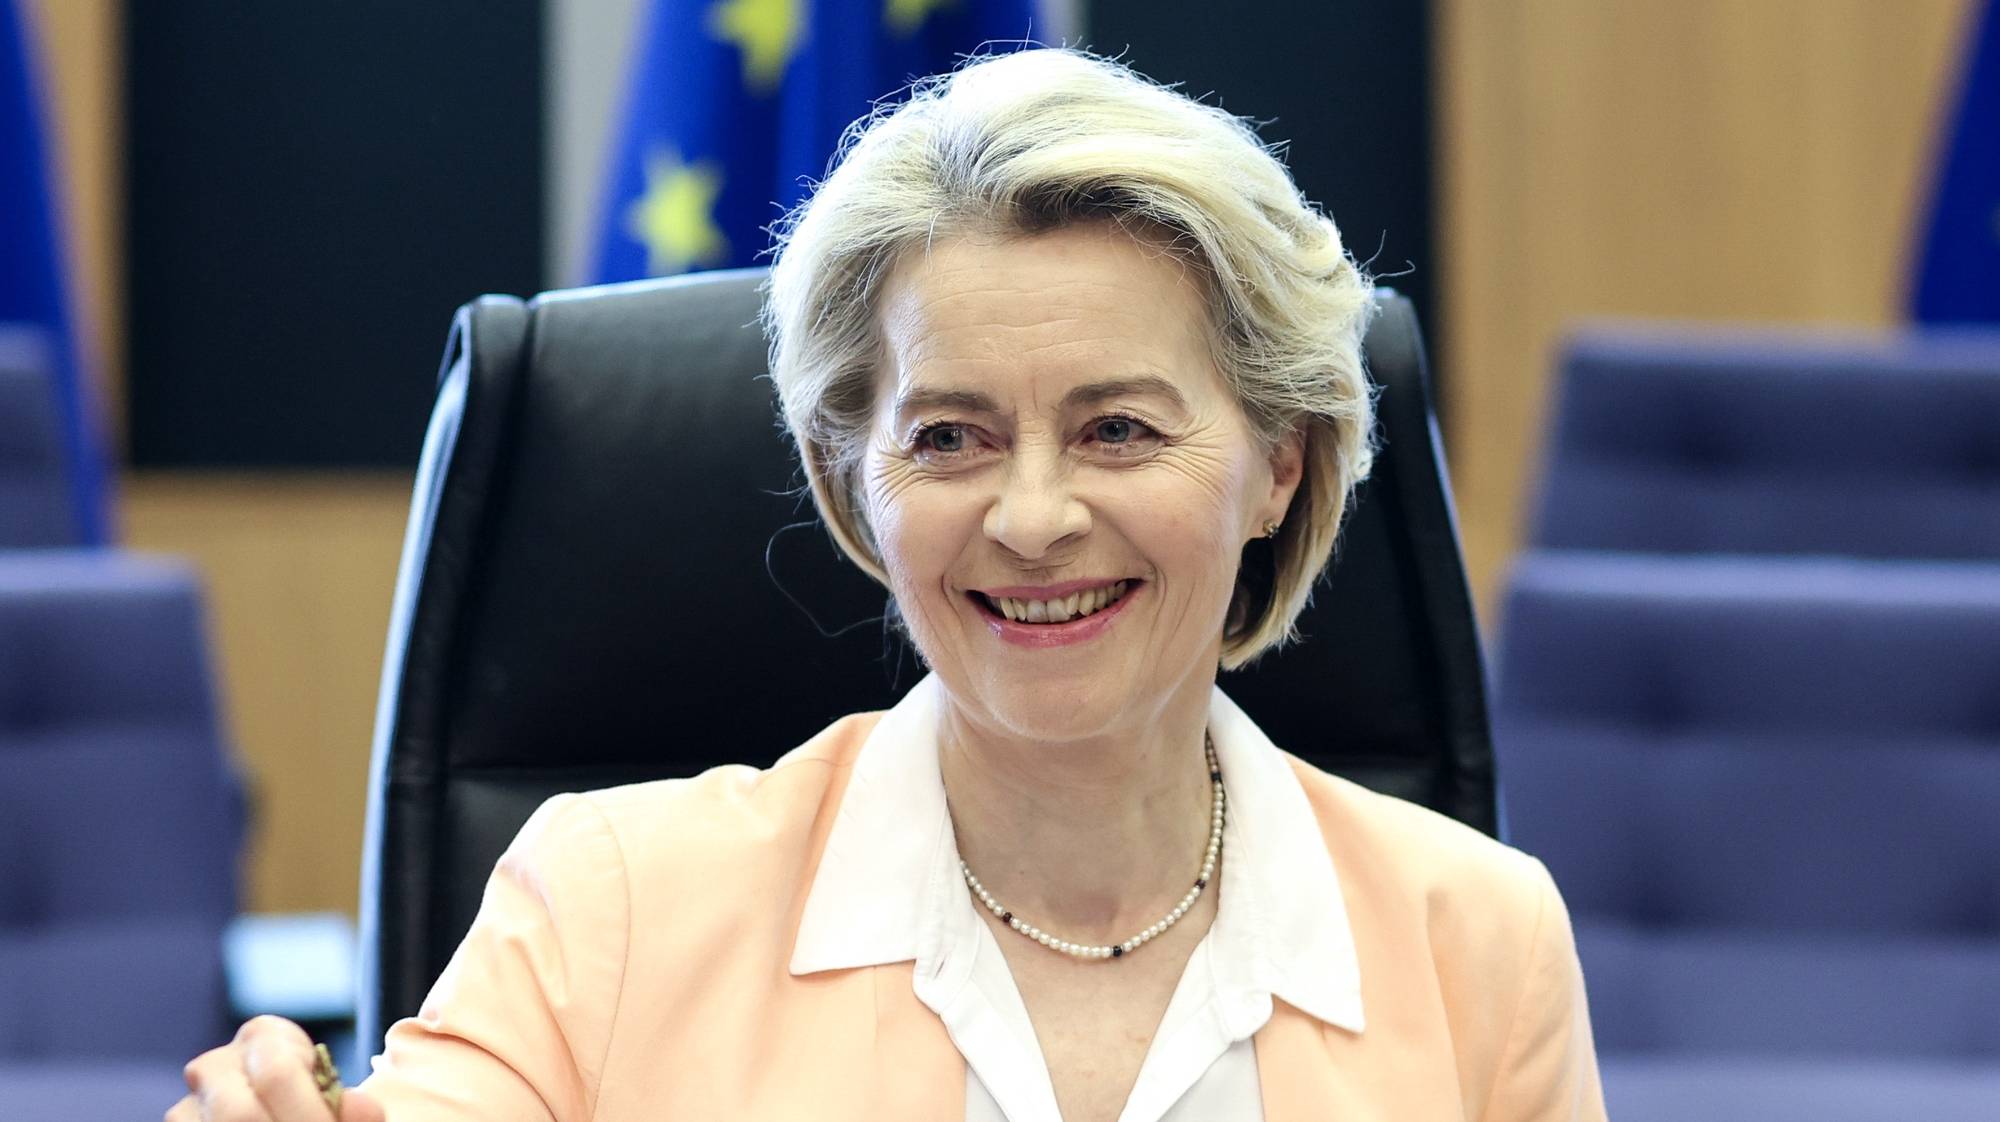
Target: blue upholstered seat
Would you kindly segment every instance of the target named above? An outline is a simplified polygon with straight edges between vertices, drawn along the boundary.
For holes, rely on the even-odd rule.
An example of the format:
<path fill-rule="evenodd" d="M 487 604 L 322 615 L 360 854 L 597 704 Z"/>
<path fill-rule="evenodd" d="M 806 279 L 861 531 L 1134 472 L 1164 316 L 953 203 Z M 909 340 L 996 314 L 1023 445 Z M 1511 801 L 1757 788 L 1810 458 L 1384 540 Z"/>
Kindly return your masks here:
<path fill-rule="evenodd" d="M 8 1122 L 43 1122 L 50 1119 L 65 1122 L 121 1122 L 157 1119 L 186 1092 L 178 1065 L 159 1061 L 58 1061 L 21 1064 L 0 1059 L 0 1096 L 4 1096 Z"/>
<path fill-rule="evenodd" d="M 1528 536 L 1533 547 L 1675 553 L 1729 552 L 2000 560 L 2000 332 L 1966 331 L 1856 339 L 1772 334 L 1698 335 L 1605 327 L 1576 335 L 1561 357 L 1547 461 Z"/>
<path fill-rule="evenodd" d="M 2000 1066 L 1921 1060 L 1710 1059 L 1613 1056 L 1601 1063 L 1609 1117 L 1616 1122 L 1883 1122 L 1993 1122 L 2000 1101 Z"/>
<path fill-rule="evenodd" d="M 1900 1071 L 1966 1070 L 1950 1091 L 2000 1086 L 2000 565 L 1785 558 L 1699 558 L 1552 552 L 1526 555 L 1512 576 L 1499 655 L 1495 729 L 1511 841 L 1546 860 L 1571 906 L 1609 1088 L 1643 1113 L 1680 1078 L 1690 1099 L 1679 1117 L 1722 1118 L 1696 1105 L 1718 1093 L 1701 1064 L 1729 1060 L 1748 1103 L 1781 1101 L 1785 1077 L 1866 1058 L 1890 1087 Z M 1726 1117 L 1763 1118 L 1750 1107 Z"/>
<path fill-rule="evenodd" d="M 220 935 L 235 909 L 244 809 L 238 778 L 227 762 L 207 659 L 197 583 L 186 567 L 100 551 L 38 550 L 0 553 L 0 855 L 0 1051 L 0 1070 L 24 1073 L 37 1064 L 150 1061 L 171 1075 L 185 1059 L 228 1038 Z"/>

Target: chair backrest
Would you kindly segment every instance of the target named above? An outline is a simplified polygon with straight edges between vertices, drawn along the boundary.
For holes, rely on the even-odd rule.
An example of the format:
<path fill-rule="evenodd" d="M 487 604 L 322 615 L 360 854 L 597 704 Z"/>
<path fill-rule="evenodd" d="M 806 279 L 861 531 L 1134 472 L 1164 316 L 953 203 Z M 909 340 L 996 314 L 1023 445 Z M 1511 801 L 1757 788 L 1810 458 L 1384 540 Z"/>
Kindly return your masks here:
<path fill-rule="evenodd" d="M 73 546 L 82 543 L 64 451 L 53 380 L 52 353 L 45 333 L 34 327 L 0 322 L 0 549 Z"/>
<path fill-rule="evenodd" d="M 1699 333 L 1601 327 L 1572 338 L 1560 362 L 1548 456 L 1530 535 L 1534 547 L 1674 553 L 1716 552 L 2000 560 L 2000 331 L 1950 331 L 1857 339 L 1787 333 Z"/>
<path fill-rule="evenodd" d="M 1494 714 L 1512 842 L 1546 861 L 1572 909 L 1599 1045 L 1607 1052 L 1683 1052 L 1903 1056 L 2000 1061 L 2000 565 L 1816 559 L 1676 558 L 1552 553 L 1528 556 L 1517 568 L 1506 606 Z"/>
<path fill-rule="evenodd" d="M 766 764 L 844 713 L 885 707 L 921 675 L 914 657 L 884 625 L 886 594 L 839 558 L 804 497 L 791 445 L 778 428 L 757 317 L 761 270 L 745 270 L 544 295 L 532 302 L 488 296 L 464 308 L 454 326 L 423 454 L 392 618 L 376 731 L 364 868 L 360 1044 L 377 1048 L 387 1022 L 414 1011 L 470 923 L 492 863 L 537 803 L 557 792 L 687 774 L 721 763 Z M 1480 656 L 1427 390 L 1418 328 L 1407 300 L 1386 294 L 1366 346 L 1380 395 L 1384 451 L 1348 525 L 1336 569 L 1302 624 L 1308 641 L 1225 683 L 1280 744 L 1315 762 L 1492 831 L 1496 815 Z"/>
<path fill-rule="evenodd" d="M 95 550 L 40 550 L 0 553 L 0 855 L 0 1066 L 11 1060 L 134 1058 L 179 1061 L 229 1039 L 221 935 L 237 904 L 237 864 L 244 828 L 242 790 L 222 744 L 196 578 L 184 565 Z"/>

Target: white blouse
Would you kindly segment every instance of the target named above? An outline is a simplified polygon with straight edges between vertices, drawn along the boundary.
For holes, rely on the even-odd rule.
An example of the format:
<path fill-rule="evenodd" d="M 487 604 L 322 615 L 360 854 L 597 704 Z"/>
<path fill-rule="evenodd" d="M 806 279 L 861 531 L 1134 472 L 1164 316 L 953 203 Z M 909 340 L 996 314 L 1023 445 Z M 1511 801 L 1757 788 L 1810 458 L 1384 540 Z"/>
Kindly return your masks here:
<path fill-rule="evenodd" d="M 967 1065 L 967 1122 L 1058 1122 L 1060 1115 L 1046 1063 L 1004 955 L 962 880 L 936 752 L 937 683 L 927 677 L 881 720 L 858 756 L 808 898 L 789 970 L 793 975 L 913 960 L 915 995 L 940 1016 Z M 1359 1033 L 1363 1028 L 1358 961 L 1332 859 L 1310 805 L 1289 763 L 1249 718 L 1217 688 L 1211 700 L 1209 726 L 1222 770 L 1228 805 L 1217 917 L 1189 959 L 1120 1117 L 1120 1122 L 1251 1122 L 1263 1116 L 1252 1035 L 1269 1020 L 1274 996 L 1327 1023 Z"/>

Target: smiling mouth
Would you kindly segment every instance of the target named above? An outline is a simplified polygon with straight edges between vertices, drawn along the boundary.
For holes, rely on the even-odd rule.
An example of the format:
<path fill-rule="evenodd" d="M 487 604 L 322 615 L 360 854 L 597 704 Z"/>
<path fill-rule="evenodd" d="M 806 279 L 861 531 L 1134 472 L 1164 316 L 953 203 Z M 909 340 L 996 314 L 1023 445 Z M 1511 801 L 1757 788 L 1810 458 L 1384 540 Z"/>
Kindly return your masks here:
<path fill-rule="evenodd" d="M 1072 622 L 1100 612 L 1120 601 L 1138 582 L 1131 580 L 1120 580 L 1109 584 L 1050 600 L 1036 600 L 993 596 L 977 591 L 971 593 L 974 600 L 994 615 L 1019 623 L 1051 625 Z"/>

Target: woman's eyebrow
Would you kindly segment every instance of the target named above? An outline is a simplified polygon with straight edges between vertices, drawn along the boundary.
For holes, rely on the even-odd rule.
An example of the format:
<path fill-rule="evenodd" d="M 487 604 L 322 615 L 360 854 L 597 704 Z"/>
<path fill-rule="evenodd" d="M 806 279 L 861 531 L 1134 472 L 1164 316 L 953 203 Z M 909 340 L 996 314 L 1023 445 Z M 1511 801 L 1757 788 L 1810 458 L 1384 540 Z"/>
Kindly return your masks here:
<path fill-rule="evenodd" d="M 1128 377 L 1091 382 L 1071 388 L 1062 398 L 1061 408 L 1068 409 L 1095 403 L 1113 397 L 1133 395 L 1152 395 L 1164 398 L 1175 407 L 1185 409 L 1186 403 L 1183 394 L 1171 380 L 1157 375 L 1136 375 Z M 994 414 L 1003 411 L 994 398 L 980 391 L 914 386 L 896 395 L 893 414 L 899 417 L 918 411 L 958 411 Z"/>
<path fill-rule="evenodd" d="M 1152 395 L 1164 398 L 1177 408 L 1185 409 L 1186 401 L 1178 387 L 1169 379 L 1156 375 L 1137 375 L 1130 377 L 1093 382 L 1072 388 L 1063 396 L 1062 407 L 1066 409 L 1098 402 L 1108 398 L 1132 395 Z"/>
<path fill-rule="evenodd" d="M 997 413 L 1001 411 L 994 399 L 988 395 L 977 391 L 930 388 L 918 386 L 910 388 L 896 396 L 894 415 L 899 417 L 915 411 L 944 411 L 953 410 L 986 413 Z"/>

